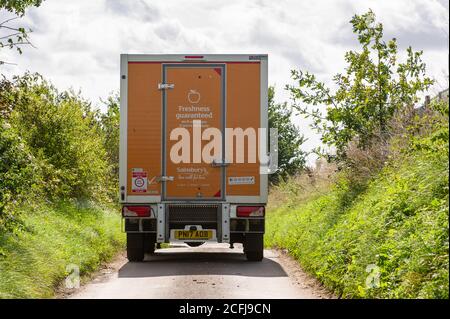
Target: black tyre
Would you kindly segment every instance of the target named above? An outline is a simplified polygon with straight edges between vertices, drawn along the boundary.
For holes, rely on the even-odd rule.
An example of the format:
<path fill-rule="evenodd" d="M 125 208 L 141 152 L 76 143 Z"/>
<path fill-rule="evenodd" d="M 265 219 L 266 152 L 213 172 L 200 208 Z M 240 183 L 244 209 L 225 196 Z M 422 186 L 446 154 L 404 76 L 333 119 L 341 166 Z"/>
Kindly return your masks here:
<path fill-rule="evenodd" d="M 155 238 L 154 234 L 145 233 L 144 236 L 144 252 L 149 254 L 153 254 L 155 251 Z"/>
<path fill-rule="evenodd" d="M 263 251 L 251 251 L 246 253 L 246 257 L 248 261 L 261 261 L 263 258 Z"/>
<path fill-rule="evenodd" d="M 198 247 L 202 245 L 203 244 L 205 243 L 203 242 L 186 242 L 187 245 L 191 247 Z"/>
<path fill-rule="evenodd" d="M 261 261 L 263 258 L 264 245 L 263 242 L 263 234 L 246 234 L 244 245 L 244 252 L 248 261 Z"/>
<path fill-rule="evenodd" d="M 134 233 L 127 233 L 127 257 L 130 262 L 138 262 L 143 261 L 144 257 L 144 234 Z"/>

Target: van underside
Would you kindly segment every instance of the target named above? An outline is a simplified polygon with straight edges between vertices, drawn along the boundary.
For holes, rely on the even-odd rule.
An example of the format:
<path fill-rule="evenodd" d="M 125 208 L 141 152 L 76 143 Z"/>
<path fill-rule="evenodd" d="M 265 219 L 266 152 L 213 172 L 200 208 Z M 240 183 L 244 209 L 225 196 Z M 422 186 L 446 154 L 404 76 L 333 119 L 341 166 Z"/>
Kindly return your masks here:
<path fill-rule="evenodd" d="M 155 247 L 159 247 L 160 243 L 173 243 L 182 242 L 194 247 L 206 242 L 227 243 L 232 247 L 234 243 L 242 243 L 244 247 L 244 252 L 248 260 L 259 261 L 263 259 L 264 205 L 258 204 L 233 204 L 222 202 L 208 203 L 198 203 L 162 202 L 164 203 L 123 205 L 122 213 L 123 217 L 123 229 L 127 234 L 127 253 L 129 261 L 143 261 L 145 253 L 154 253 Z"/>

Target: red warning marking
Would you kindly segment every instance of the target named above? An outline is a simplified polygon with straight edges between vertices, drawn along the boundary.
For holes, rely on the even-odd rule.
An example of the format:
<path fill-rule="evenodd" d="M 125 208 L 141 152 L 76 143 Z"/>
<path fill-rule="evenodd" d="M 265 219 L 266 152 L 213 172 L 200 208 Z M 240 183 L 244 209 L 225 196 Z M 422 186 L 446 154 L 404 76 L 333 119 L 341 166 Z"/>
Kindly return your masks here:
<path fill-rule="evenodd" d="M 221 191 L 220 190 L 213 196 L 216 197 L 221 197 Z"/>
<path fill-rule="evenodd" d="M 221 74 L 222 70 L 221 68 L 214 68 L 214 69 L 221 77 L 222 73 Z"/>

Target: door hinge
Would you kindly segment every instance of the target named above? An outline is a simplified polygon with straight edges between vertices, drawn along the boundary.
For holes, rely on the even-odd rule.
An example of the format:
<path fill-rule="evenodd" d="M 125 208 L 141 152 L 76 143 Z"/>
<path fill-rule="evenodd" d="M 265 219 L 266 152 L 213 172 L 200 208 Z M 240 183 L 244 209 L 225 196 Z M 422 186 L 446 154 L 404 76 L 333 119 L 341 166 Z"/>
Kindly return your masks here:
<path fill-rule="evenodd" d="M 175 85 L 174 84 L 164 83 L 159 83 L 158 85 L 158 89 L 160 90 L 173 89 Z"/>

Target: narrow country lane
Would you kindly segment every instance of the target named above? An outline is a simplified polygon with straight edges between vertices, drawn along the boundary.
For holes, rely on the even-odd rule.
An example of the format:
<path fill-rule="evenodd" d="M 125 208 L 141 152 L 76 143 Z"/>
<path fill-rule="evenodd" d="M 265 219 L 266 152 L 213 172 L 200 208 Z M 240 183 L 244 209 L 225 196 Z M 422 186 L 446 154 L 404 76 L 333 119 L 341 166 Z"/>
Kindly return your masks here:
<path fill-rule="evenodd" d="M 329 294 L 313 279 L 304 273 L 292 259 L 280 252 L 272 250 L 266 250 L 263 262 L 247 262 L 242 252 L 242 246 L 237 244 L 235 249 L 229 249 L 227 244 L 207 244 L 194 249 L 184 245 L 174 245 L 170 248 L 160 249 L 153 255 L 147 255 L 145 261 L 141 263 L 129 263 L 123 255 L 102 271 L 93 281 L 82 287 L 76 292 L 65 296 L 72 298 L 180 298 L 184 299 L 205 298 L 248 298 L 253 299 L 276 298 L 330 298 Z"/>

